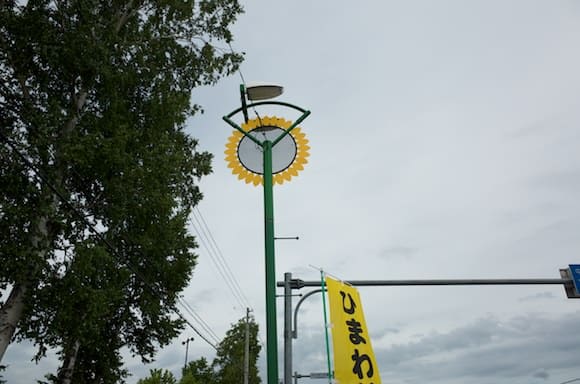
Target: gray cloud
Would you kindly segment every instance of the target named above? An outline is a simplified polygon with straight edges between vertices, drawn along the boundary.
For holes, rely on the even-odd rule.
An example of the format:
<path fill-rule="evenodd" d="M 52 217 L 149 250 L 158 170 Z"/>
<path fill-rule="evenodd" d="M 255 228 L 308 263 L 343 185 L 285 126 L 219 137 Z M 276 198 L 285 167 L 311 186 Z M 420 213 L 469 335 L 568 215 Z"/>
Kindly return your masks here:
<path fill-rule="evenodd" d="M 533 187 L 538 187 L 555 190 L 559 192 L 565 191 L 569 192 L 580 191 L 580 169 L 569 169 L 567 170 L 559 170 L 550 172 L 546 172 L 535 176 L 531 179 L 530 184 Z"/>
<path fill-rule="evenodd" d="M 300 333 L 298 339 L 294 340 L 294 370 L 302 374 L 313 372 L 321 372 L 326 370 L 327 362 L 324 330 L 319 327 L 309 327 Z"/>
<path fill-rule="evenodd" d="M 549 374 L 547 371 L 543 370 L 536 372 L 531 376 L 538 378 L 544 379 L 548 379 L 550 375 Z"/>
<path fill-rule="evenodd" d="M 409 259 L 419 252 L 419 249 L 417 248 L 405 246 L 391 246 L 379 251 L 379 257 L 387 260 L 394 259 Z"/>
<path fill-rule="evenodd" d="M 23 342 L 19 343 L 14 343 L 9 346 L 1 365 L 7 365 L 6 371 L 0 372 L 8 384 L 27 383 L 36 382 L 36 380 L 44 379 L 44 376 L 49 373 L 55 373 L 59 365 L 55 351 L 49 350 L 46 357 L 42 359 L 37 363 L 33 361 L 34 354 L 36 350 L 30 342 Z"/>
<path fill-rule="evenodd" d="M 548 371 L 563 371 L 577 369 L 580 352 L 580 334 L 572 331 L 580 320 L 580 312 L 573 312 L 562 317 L 552 318 L 545 315 L 533 314 L 521 316 L 504 321 L 493 318 L 485 318 L 446 333 L 435 333 L 406 344 L 396 344 L 386 349 L 374 349 L 382 372 L 389 378 L 409 382 L 474 383 L 509 382 L 516 378 L 530 376 L 543 379 L 549 378 Z"/>
<path fill-rule="evenodd" d="M 518 300 L 522 302 L 531 301 L 550 299 L 556 299 L 556 297 L 553 292 L 549 292 L 547 291 L 545 292 L 541 292 L 536 294 L 523 297 Z"/>
<path fill-rule="evenodd" d="M 383 382 L 402 383 L 421 383 L 425 382 L 458 384 L 463 383 L 479 384 L 484 383 L 530 383 L 530 379 L 545 381 L 550 378 L 569 377 L 578 365 L 578 356 L 580 356 L 580 335 L 570 331 L 580 320 L 580 310 L 560 317 L 552 317 L 545 314 L 528 314 L 503 320 L 495 317 L 485 317 L 446 332 L 432 332 L 416 340 L 405 343 L 397 343 L 385 348 L 374 348 Z M 307 327 L 294 343 L 294 369 L 300 373 L 319 372 L 326 370 L 326 361 L 323 330 Z"/>

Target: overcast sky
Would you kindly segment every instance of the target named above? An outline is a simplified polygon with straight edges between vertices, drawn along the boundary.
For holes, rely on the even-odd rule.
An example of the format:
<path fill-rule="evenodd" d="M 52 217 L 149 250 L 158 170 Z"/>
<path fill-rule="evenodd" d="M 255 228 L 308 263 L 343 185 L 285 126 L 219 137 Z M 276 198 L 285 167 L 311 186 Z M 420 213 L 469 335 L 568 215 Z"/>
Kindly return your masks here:
<path fill-rule="evenodd" d="M 347 2 L 334 0 L 243 1 L 246 12 L 236 23 L 234 49 L 247 53 L 241 70 L 246 81 L 274 81 L 286 87 L 280 99 L 313 111 L 301 126 L 311 143 L 310 161 L 298 177 L 274 190 L 276 236 L 300 236 L 299 241 L 277 241 L 277 280 L 283 280 L 284 271 L 304 280 L 318 280 L 320 268 L 344 280 L 475 278 L 559 278 L 558 269 L 580 260 L 580 1 L 496 0 L 422 0 Z M 514 384 L 557 383 L 580 377 L 580 300 L 568 300 L 561 286 L 512 287 L 422 287 L 360 288 L 361 296 L 383 383 L 507 383 Z M 240 182 L 225 165 L 223 151 L 231 130 L 220 118 L 239 106 L 239 74 L 195 92 L 192 99 L 203 106 L 206 113 L 189 121 L 187 132 L 199 139 L 201 149 L 215 153 L 214 173 L 201 182 L 205 197 L 198 208 L 261 326 L 261 338 L 265 343 L 263 220 L 263 189 Z M 245 312 L 244 304 L 234 298 L 212 261 L 211 252 L 201 244 L 199 262 L 184 298 L 220 338 Z M 325 370 L 324 327 L 320 294 L 306 300 L 299 313 L 299 338 L 295 340 L 294 369 L 302 374 Z M 188 358 L 213 357 L 212 348 L 189 329 L 174 344 L 161 351 L 156 362 L 146 366 L 128 358 L 132 384 L 152 368 L 167 368 L 178 374 L 185 355 L 181 340 L 194 335 Z M 28 361 L 34 353 L 28 345 L 12 345 L 6 355 L 8 383 L 33 382 L 59 363 L 53 356 L 36 365 Z M 279 349 L 282 358 L 283 299 L 278 302 Z M 262 116 L 275 112 L 289 120 L 297 118 L 294 112 L 260 110 Z M 200 231 L 199 215 L 192 218 L 191 233 Z"/>

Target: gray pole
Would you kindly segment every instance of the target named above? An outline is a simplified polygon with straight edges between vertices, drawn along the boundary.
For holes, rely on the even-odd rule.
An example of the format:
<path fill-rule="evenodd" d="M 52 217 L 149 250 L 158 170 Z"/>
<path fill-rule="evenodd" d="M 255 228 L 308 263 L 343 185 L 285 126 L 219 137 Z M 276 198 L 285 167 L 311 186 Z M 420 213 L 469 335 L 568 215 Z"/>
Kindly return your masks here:
<path fill-rule="evenodd" d="M 289 271 L 284 274 L 284 384 L 291 384 L 292 380 L 292 289 L 291 285 L 292 275 Z"/>
<path fill-rule="evenodd" d="M 244 366 L 244 379 L 243 383 L 248 384 L 249 378 L 249 323 L 249 315 L 250 309 L 246 307 L 246 320 L 245 341 Z"/>
<path fill-rule="evenodd" d="M 181 342 L 183 343 L 181 344 L 186 346 L 185 358 L 184 365 L 184 372 L 187 366 L 188 358 L 188 349 L 190 341 L 193 341 L 194 339 L 193 337 L 189 337 L 191 338 L 187 338 L 185 341 Z"/>
<path fill-rule="evenodd" d="M 184 364 L 184 370 L 185 370 L 187 366 L 188 350 L 189 342 L 189 338 L 186 343 L 186 350 Z"/>
<path fill-rule="evenodd" d="M 436 279 L 414 280 L 344 280 L 344 282 L 353 286 L 459 286 L 482 285 L 568 285 L 573 284 L 573 280 L 569 278 L 531 278 L 527 279 Z M 320 281 L 305 281 L 298 279 L 294 279 L 291 283 L 291 289 L 299 289 L 305 287 L 320 287 Z M 282 287 L 286 284 L 278 281 L 277 286 Z"/>
<path fill-rule="evenodd" d="M 311 291 L 302 296 L 300 300 L 298 302 L 294 311 L 293 321 L 292 334 L 292 338 L 296 339 L 297 337 L 297 317 L 298 311 L 302 303 L 310 296 L 316 293 L 318 293 L 322 292 L 322 289 L 317 289 L 312 291 Z"/>
<path fill-rule="evenodd" d="M 573 281 L 570 277 L 565 277 L 560 279 L 555 278 L 531 279 L 440 279 L 410 280 L 356 280 L 344 281 L 352 286 L 464 286 L 487 285 L 561 285 L 573 289 Z M 291 273 L 285 273 L 283 282 L 277 282 L 277 287 L 284 287 L 285 306 L 284 315 L 285 324 L 284 335 L 285 346 L 284 363 L 284 384 L 289 384 L 292 377 L 292 338 L 297 338 L 297 313 L 300 306 L 305 299 L 311 295 L 323 291 L 320 289 L 314 290 L 304 295 L 298 303 L 294 313 L 294 326 L 292 326 L 292 289 L 300 289 L 306 287 L 320 287 L 320 281 L 304 281 L 300 279 L 296 279 L 292 280 Z M 298 377 L 304 377 L 295 373 L 294 376 L 296 382 Z M 580 380 L 580 379 L 575 379 L 565 383 Z"/>

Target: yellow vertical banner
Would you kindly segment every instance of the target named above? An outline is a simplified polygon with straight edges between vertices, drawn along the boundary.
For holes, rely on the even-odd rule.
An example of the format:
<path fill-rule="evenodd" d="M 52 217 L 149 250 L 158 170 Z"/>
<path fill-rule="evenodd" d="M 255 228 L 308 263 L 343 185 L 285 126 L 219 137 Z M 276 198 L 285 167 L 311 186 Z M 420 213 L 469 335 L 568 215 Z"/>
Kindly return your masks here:
<path fill-rule="evenodd" d="M 325 282 L 327 286 L 332 336 L 334 363 L 334 379 L 339 384 L 382 384 L 368 331 L 359 294 L 356 288 L 326 276 Z"/>

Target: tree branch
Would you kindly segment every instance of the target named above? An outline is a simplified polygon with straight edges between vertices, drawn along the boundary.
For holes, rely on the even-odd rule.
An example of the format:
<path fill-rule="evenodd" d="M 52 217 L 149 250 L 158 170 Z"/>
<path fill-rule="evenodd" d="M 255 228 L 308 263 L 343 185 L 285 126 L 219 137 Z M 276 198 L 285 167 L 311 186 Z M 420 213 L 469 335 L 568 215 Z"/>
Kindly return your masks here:
<path fill-rule="evenodd" d="M 134 8 L 135 4 L 134 0 L 130 0 L 125 9 L 118 19 L 116 24 L 115 25 L 114 30 L 116 34 L 120 32 L 121 28 L 125 25 L 129 18 L 133 16 L 137 12 L 138 8 Z"/>

